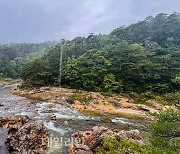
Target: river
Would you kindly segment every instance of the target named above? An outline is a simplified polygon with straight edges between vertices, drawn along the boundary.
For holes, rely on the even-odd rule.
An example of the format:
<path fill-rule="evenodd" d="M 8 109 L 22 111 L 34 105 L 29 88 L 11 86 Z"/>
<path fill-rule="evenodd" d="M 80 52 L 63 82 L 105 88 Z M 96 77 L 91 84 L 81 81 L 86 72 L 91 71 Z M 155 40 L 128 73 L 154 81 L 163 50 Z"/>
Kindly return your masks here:
<path fill-rule="evenodd" d="M 76 110 L 64 106 L 59 103 L 42 102 L 14 95 L 10 93 L 10 89 L 18 85 L 17 84 L 7 85 L 0 88 L 0 116 L 15 115 L 26 115 L 32 120 L 43 120 L 44 124 L 48 128 L 50 136 L 49 137 L 48 150 L 47 154 L 62 154 L 60 153 L 67 154 L 67 148 L 66 144 L 74 141 L 71 138 L 71 133 L 82 130 L 86 130 L 90 129 L 94 126 L 107 126 L 119 129 L 123 128 L 128 129 L 139 129 L 141 132 L 145 129 L 144 125 L 138 120 L 133 120 L 122 118 L 115 118 L 111 120 L 113 121 L 108 122 L 104 120 L 100 117 L 87 116 L 83 115 Z M 6 130 L 0 129 L 0 154 L 8 154 L 8 150 L 4 144 L 7 132 Z M 57 120 L 53 121 L 48 118 L 52 115 L 56 115 Z"/>

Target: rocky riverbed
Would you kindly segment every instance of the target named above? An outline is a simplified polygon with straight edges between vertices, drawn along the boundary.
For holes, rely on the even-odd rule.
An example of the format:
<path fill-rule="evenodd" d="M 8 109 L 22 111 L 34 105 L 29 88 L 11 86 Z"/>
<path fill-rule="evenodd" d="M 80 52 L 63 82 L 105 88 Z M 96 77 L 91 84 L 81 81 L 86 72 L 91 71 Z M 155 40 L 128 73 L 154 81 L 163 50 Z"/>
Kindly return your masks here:
<path fill-rule="evenodd" d="M 58 154 L 62 153 L 64 154 L 68 153 L 68 146 L 74 142 L 72 134 L 76 132 L 89 130 L 96 126 L 100 127 L 102 126 L 113 129 L 124 130 L 130 130 L 135 129 L 139 130 L 140 134 L 145 134 L 149 130 L 146 126 L 146 122 L 142 120 L 136 120 L 119 117 L 113 117 L 107 120 L 99 116 L 88 116 L 81 113 L 76 109 L 68 106 L 63 100 L 66 100 L 65 96 L 62 96 L 60 102 L 53 103 L 48 100 L 45 101 L 26 98 L 24 97 L 15 95 L 10 93 L 11 89 L 17 86 L 17 84 L 7 85 L 0 88 L 0 104 L 1 102 L 0 110 L 0 116 L 5 118 L 17 115 L 18 116 L 28 117 L 28 121 L 22 122 L 18 122 L 18 130 L 11 132 L 9 136 L 8 133 L 9 128 L 13 123 L 3 122 L 0 129 L 0 154 L 7 154 L 12 151 L 19 149 L 22 149 L 22 146 L 14 143 L 13 140 L 18 139 L 21 135 L 24 141 L 31 139 L 34 134 L 37 139 L 36 135 L 39 134 L 38 131 L 34 130 L 32 126 L 37 126 L 35 122 L 41 121 L 47 130 L 48 134 L 48 143 L 46 153 L 53 154 Z M 35 134 L 33 133 L 26 134 L 26 129 L 34 131 L 31 132 L 36 132 Z M 35 150 L 40 149 L 42 150 L 42 146 L 35 146 Z M 29 146 L 29 142 L 25 142 L 24 146 Z M 14 149 L 8 150 L 8 147 L 11 145 Z M 32 143 L 38 143 L 38 145 L 42 145 L 36 140 Z"/>
<path fill-rule="evenodd" d="M 153 116 L 152 115 L 156 112 L 158 112 L 167 108 L 174 108 L 176 107 L 170 106 L 165 106 L 161 104 L 160 104 L 154 100 L 149 100 L 145 103 L 149 104 L 148 106 L 144 104 L 140 104 L 134 103 L 134 101 L 124 96 L 117 95 L 113 96 L 105 96 L 97 92 L 93 92 L 79 91 L 71 89 L 54 87 L 49 87 L 33 88 L 24 90 L 17 87 L 15 87 L 11 92 L 17 95 L 23 96 L 29 98 L 37 100 L 46 101 L 54 103 L 58 103 L 60 102 L 64 105 L 78 110 L 83 113 L 92 114 L 98 114 L 102 115 L 107 114 L 114 115 L 117 117 L 122 117 L 136 119 L 140 119 L 153 120 Z"/>
<path fill-rule="evenodd" d="M 20 82 L 22 80 L 14 79 L 1 79 L 0 82 L 0 87 L 4 87 L 3 86 L 15 83 Z"/>

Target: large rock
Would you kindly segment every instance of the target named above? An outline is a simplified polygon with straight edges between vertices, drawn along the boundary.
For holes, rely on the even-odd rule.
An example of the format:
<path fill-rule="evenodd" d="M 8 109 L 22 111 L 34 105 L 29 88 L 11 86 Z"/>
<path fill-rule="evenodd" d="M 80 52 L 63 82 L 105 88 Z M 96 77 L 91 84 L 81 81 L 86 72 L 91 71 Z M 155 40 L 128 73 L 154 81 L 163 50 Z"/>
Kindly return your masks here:
<path fill-rule="evenodd" d="M 15 154 L 37 154 L 39 153 L 44 154 L 47 148 L 48 136 L 48 132 L 42 121 L 35 121 L 37 122 L 28 123 L 18 129 L 19 128 L 11 128 L 9 129 L 6 144 L 8 149 L 10 153 Z"/>
<path fill-rule="evenodd" d="M 118 139 L 118 140 L 125 139 L 140 143 L 143 143 L 143 141 L 139 134 L 139 131 L 137 130 L 133 130 L 127 131 L 121 130 L 121 131 L 109 129 L 104 127 L 96 127 L 98 126 L 94 127 L 93 126 L 92 130 L 86 131 L 81 131 L 76 133 L 72 135 L 75 139 L 73 140 L 78 140 L 82 142 L 80 143 L 74 143 L 73 145 L 69 146 L 69 152 L 72 154 L 91 154 L 96 152 L 102 145 L 102 139 L 105 137 L 112 137 Z"/>
<path fill-rule="evenodd" d="M 141 110 L 146 112 L 153 113 L 157 112 L 157 110 L 155 109 L 142 104 L 137 104 L 136 107 Z"/>
<path fill-rule="evenodd" d="M 9 128 L 19 128 L 24 124 L 28 122 L 29 120 L 27 116 L 22 116 L 18 115 L 16 116 L 8 116 L 0 117 L 0 127 L 2 127 L 6 129 Z"/>

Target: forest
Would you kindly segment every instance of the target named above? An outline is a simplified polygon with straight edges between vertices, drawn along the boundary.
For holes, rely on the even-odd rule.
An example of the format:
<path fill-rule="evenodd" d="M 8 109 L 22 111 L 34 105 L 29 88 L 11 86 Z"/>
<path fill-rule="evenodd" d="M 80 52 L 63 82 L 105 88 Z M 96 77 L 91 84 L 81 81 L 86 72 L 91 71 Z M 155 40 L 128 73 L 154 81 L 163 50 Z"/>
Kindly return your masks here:
<path fill-rule="evenodd" d="M 13 44 L 15 43 L 8 44 L 4 44 L 0 45 L 0 79 L 3 78 L 19 78 L 19 76 L 21 69 L 25 63 L 26 63 L 31 59 L 38 56 L 43 55 L 46 48 L 55 46 L 56 42 L 52 42 L 48 41 L 47 42 L 39 43 L 33 43 L 29 44 L 25 43 L 19 43 Z"/>
<path fill-rule="evenodd" d="M 169 15 L 161 13 L 154 17 L 150 16 L 144 20 L 128 26 L 122 26 L 113 30 L 110 34 L 106 35 L 101 34 L 97 35 L 90 33 L 88 37 L 77 37 L 72 40 L 62 40 L 59 44 L 54 47 L 47 49 L 43 56 L 31 60 L 22 68 L 21 77 L 26 81 L 26 85 L 34 85 L 38 86 L 47 84 L 54 85 L 59 85 L 59 74 L 60 52 L 63 48 L 63 58 L 61 85 L 65 87 L 87 90 L 88 91 L 97 91 L 109 93 L 130 93 L 136 97 L 136 94 L 141 94 L 149 97 L 153 94 L 161 94 L 174 93 L 175 97 L 179 98 L 180 82 L 180 13 L 174 13 Z"/>

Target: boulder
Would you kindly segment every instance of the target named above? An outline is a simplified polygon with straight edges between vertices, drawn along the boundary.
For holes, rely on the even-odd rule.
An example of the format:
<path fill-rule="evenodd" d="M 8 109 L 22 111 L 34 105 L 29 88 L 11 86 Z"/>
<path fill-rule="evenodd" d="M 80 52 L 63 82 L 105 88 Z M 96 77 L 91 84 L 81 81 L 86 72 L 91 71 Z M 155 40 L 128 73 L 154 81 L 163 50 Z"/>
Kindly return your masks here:
<path fill-rule="evenodd" d="M 121 107 L 124 108 L 136 109 L 136 108 L 135 104 L 131 103 L 130 102 L 127 98 L 121 98 L 120 102 L 119 102 Z"/>
<path fill-rule="evenodd" d="M 56 114 L 55 116 L 54 114 L 50 116 L 50 120 L 57 120 Z"/>
<path fill-rule="evenodd" d="M 88 146 L 80 144 L 74 144 L 70 146 L 69 149 L 69 153 L 72 154 L 93 154 L 93 153 L 89 148 Z"/>
<path fill-rule="evenodd" d="M 85 131 L 81 131 L 73 134 L 72 137 L 75 139 L 73 140 L 78 140 L 82 142 L 80 143 L 74 143 L 74 144 L 69 146 L 69 152 L 72 154 L 91 154 L 96 152 L 102 145 L 102 139 L 105 137 L 112 137 L 117 139 L 118 140 L 126 139 L 129 140 L 140 143 L 143 143 L 143 141 L 140 135 L 138 130 L 132 130 L 128 131 L 120 130 L 122 131 L 117 130 L 109 129 L 105 127 L 100 127 L 96 126 L 91 129 L 92 130 Z"/>
<path fill-rule="evenodd" d="M 0 127 L 2 127 L 6 129 L 9 128 L 19 128 L 24 124 L 28 122 L 29 120 L 27 116 L 22 116 L 18 115 L 16 116 L 10 116 L 0 117 Z"/>
<path fill-rule="evenodd" d="M 46 152 L 48 140 L 48 132 L 42 121 L 35 121 L 37 122 L 28 123 L 26 124 L 22 127 L 18 129 L 17 128 L 13 128 L 9 129 L 6 144 L 8 149 L 11 154 L 18 154 L 16 153 L 23 154 L 30 154 L 28 153 L 35 154 L 42 153 L 42 154 Z"/>
<path fill-rule="evenodd" d="M 146 112 L 153 113 L 157 112 L 157 110 L 149 107 L 145 105 L 141 104 L 137 104 L 136 107 L 141 110 Z"/>

